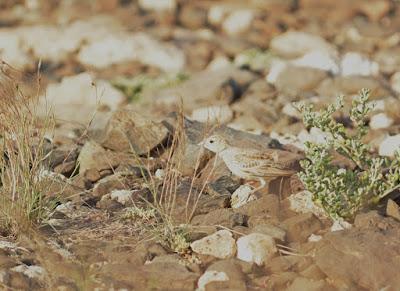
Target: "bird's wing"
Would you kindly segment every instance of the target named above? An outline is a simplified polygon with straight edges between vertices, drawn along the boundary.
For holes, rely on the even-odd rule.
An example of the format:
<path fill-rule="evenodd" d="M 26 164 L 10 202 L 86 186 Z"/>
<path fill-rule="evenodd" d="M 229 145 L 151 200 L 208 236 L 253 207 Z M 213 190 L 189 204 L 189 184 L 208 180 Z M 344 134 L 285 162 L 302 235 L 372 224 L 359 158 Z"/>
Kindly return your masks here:
<path fill-rule="evenodd" d="M 281 155 L 285 154 L 285 151 L 273 150 L 268 150 L 264 151 L 243 151 L 236 154 L 235 158 L 241 166 L 243 172 L 247 173 L 249 175 L 257 177 L 272 177 L 289 176 L 297 172 L 294 169 L 288 166 L 286 161 L 281 161 Z M 293 153 L 287 152 L 291 155 Z"/>

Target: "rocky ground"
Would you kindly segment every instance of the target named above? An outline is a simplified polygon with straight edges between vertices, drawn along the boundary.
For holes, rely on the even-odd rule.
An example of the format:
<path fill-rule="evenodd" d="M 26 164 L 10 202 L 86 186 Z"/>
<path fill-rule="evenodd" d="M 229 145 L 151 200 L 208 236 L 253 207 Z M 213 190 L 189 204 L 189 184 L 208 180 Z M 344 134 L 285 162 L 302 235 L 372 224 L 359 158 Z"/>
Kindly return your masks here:
<path fill-rule="evenodd" d="M 255 148 L 280 148 L 301 154 L 305 141 L 321 138 L 320 133 L 304 127 L 292 102 L 306 100 L 320 107 L 332 102 L 339 93 L 351 97 L 362 88 L 369 88 L 376 106 L 369 122 L 370 132 L 367 142 L 381 155 L 392 156 L 400 143 L 400 33 L 400 6 L 396 0 L 330 0 L 200 1 L 168 0 L 20 1 L 0 1 L 0 55 L 3 71 L 17 70 L 23 73 L 26 84 L 33 83 L 40 62 L 42 106 L 51 103 L 58 125 L 49 138 L 51 149 L 47 176 L 52 181 L 45 194 L 59 201 L 55 212 L 40 228 L 37 236 L 0 237 L 0 287 L 9 290 L 399 290 L 400 286 L 400 209 L 395 200 L 384 201 L 379 209 L 359 214 L 351 226 L 333 225 L 331 220 L 309 205 L 307 194 L 296 176 L 275 181 L 254 195 L 246 196 L 248 183 L 232 175 L 223 163 L 198 145 L 205 135 L 216 131 L 237 146 Z M 160 205 L 155 211 L 147 202 Z M 157 200 L 156 193 L 167 195 Z"/>

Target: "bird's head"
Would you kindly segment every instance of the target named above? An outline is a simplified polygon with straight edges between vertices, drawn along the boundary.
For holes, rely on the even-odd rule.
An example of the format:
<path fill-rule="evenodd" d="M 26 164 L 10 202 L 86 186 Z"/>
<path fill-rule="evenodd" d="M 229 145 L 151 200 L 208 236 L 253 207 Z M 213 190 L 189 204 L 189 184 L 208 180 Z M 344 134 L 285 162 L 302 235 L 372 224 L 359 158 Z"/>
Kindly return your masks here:
<path fill-rule="evenodd" d="M 225 150 L 228 146 L 227 142 L 226 141 L 222 136 L 218 135 L 213 135 L 204 139 L 199 145 L 203 146 L 207 149 L 217 154 Z"/>

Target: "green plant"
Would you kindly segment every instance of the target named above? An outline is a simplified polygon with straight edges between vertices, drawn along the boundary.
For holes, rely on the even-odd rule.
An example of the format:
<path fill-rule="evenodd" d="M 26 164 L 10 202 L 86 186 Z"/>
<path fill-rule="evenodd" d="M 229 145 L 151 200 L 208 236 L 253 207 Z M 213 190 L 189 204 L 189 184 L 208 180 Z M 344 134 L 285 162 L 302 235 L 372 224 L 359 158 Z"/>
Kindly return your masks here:
<path fill-rule="evenodd" d="M 306 159 L 301 162 L 303 170 L 299 175 L 307 190 L 312 193 L 314 202 L 320 205 L 332 219 L 353 219 L 356 213 L 365 208 L 372 206 L 389 193 L 399 187 L 400 177 L 400 156 L 398 152 L 392 162 L 387 158 L 374 155 L 370 150 L 369 146 L 362 141 L 368 131 L 368 127 L 366 123 L 368 115 L 373 108 L 372 104 L 368 102 L 370 91 L 364 88 L 353 101 L 349 113 L 353 128 L 353 134 L 341 123 L 336 121 L 333 115 L 344 107 L 344 97 L 339 97 L 336 103 L 330 105 L 325 109 L 317 112 L 313 110 L 313 106 L 302 103 L 295 105 L 302 114 L 304 125 L 309 128 L 314 127 L 320 129 L 325 135 L 325 143 L 319 144 L 310 141 L 305 144 L 305 151 Z M 354 169 L 339 167 L 333 163 L 333 155 L 335 151 L 355 163 Z"/>

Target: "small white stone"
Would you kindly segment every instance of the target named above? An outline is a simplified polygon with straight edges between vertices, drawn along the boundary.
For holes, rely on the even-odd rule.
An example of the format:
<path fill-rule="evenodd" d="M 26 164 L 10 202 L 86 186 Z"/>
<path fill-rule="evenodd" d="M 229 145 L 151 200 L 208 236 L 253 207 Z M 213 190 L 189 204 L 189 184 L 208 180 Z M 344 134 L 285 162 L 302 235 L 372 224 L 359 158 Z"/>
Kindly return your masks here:
<path fill-rule="evenodd" d="M 139 0 L 139 5 L 142 9 L 147 10 L 162 12 L 163 11 L 171 11 L 175 10 L 176 6 L 176 1 L 174 0 Z"/>
<path fill-rule="evenodd" d="M 198 289 L 197 287 L 196 291 L 205 291 L 206 289 L 205 287 L 208 283 L 213 282 L 229 281 L 229 278 L 225 272 L 223 272 L 208 270 L 210 271 L 207 271 L 199 278 L 198 283 Z"/>
<path fill-rule="evenodd" d="M 271 50 L 281 56 L 287 58 L 291 58 L 300 57 L 310 52 L 316 51 L 320 51 L 332 55 L 336 55 L 336 49 L 324 39 L 319 36 L 311 34 L 304 32 L 290 31 L 283 34 L 278 35 L 271 40 L 270 45 Z"/>
<path fill-rule="evenodd" d="M 308 239 L 308 242 L 317 242 L 321 240 L 322 238 L 322 236 L 320 235 L 311 234 Z"/>
<path fill-rule="evenodd" d="M 309 132 L 307 130 L 303 130 L 298 134 L 298 138 L 300 142 L 304 144 L 306 142 L 311 142 L 319 144 L 326 144 L 329 137 L 329 135 L 318 128 L 312 127 Z"/>
<path fill-rule="evenodd" d="M 78 59 L 81 63 L 98 68 L 105 68 L 113 64 L 131 61 L 137 59 L 136 50 L 136 44 L 133 38 L 129 36 L 125 35 L 109 35 L 109 36 L 84 46 L 80 51 L 78 55 Z"/>
<path fill-rule="evenodd" d="M 4 241 L 0 241 L 0 249 L 9 250 L 17 249 L 18 248 L 17 244 L 13 243 L 14 242 Z"/>
<path fill-rule="evenodd" d="M 157 169 L 155 173 L 155 177 L 160 180 L 164 180 L 163 179 L 165 176 L 165 171 L 162 169 Z"/>
<path fill-rule="evenodd" d="M 182 70 L 185 64 L 185 57 L 183 52 L 177 48 L 171 45 L 159 42 L 146 34 L 140 32 L 132 35 L 130 34 L 109 35 L 96 41 L 91 42 L 83 47 L 78 54 L 78 59 L 81 63 L 98 68 L 103 68 L 113 64 L 136 60 L 148 65 L 157 67 L 167 72 L 178 72 Z"/>
<path fill-rule="evenodd" d="M 68 217 L 73 217 L 76 213 L 75 209 L 76 210 L 74 205 L 73 202 L 69 201 L 69 202 L 64 203 L 57 206 L 55 210 L 62 213 Z"/>
<path fill-rule="evenodd" d="M 19 265 L 17 266 L 12 268 L 11 271 L 22 273 L 28 277 L 31 278 L 35 279 L 44 280 L 47 274 L 46 270 L 43 268 L 42 267 L 33 265 L 29 266 L 25 265 Z"/>
<path fill-rule="evenodd" d="M 331 231 L 332 232 L 339 231 L 347 229 L 349 229 L 353 226 L 351 224 L 343 220 L 335 220 L 333 223 L 333 224 L 330 229 Z"/>
<path fill-rule="evenodd" d="M 223 56 L 219 56 L 215 58 L 208 64 L 207 69 L 207 70 L 216 71 L 220 70 L 220 69 L 228 67 L 232 65 L 230 61 L 227 57 Z"/>
<path fill-rule="evenodd" d="M 378 129 L 387 128 L 391 126 L 394 122 L 394 120 L 386 115 L 386 113 L 380 113 L 371 117 L 369 125 L 370 125 L 371 129 Z"/>
<path fill-rule="evenodd" d="M 96 87 L 92 86 L 93 80 L 90 74 L 86 73 L 82 73 L 77 75 L 64 77 L 60 83 L 53 84 L 49 84 L 46 90 L 46 94 L 42 96 L 41 103 L 42 114 L 46 113 L 46 106 L 50 106 L 54 114 L 58 119 L 70 122 L 78 122 L 83 124 L 87 124 L 91 121 L 99 106 L 110 109 L 112 111 L 116 109 L 125 100 L 125 96 L 118 90 L 105 81 L 97 81 Z M 105 124 L 107 120 L 102 119 L 107 112 L 97 112 L 94 123 L 97 125 L 97 120 L 101 120 Z"/>
<path fill-rule="evenodd" d="M 383 99 L 378 100 L 370 101 L 366 104 L 369 106 L 373 106 L 372 110 L 373 112 L 376 111 L 384 111 L 385 109 L 385 100 Z"/>
<path fill-rule="evenodd" d="M 307 67 L 318 69 L 331 72 L 331 73 L 335 74 L 339 73 L 339 67 L 335 58 L 331 55 L 326 52 L 320 51 L 313 51 L 308 53 L 307 53 L 303 56 L 290 62 L 292 64 L 296 66 Z"/>
<path fill-rule="evenodd" d="M 242 237 L 237 240 L 237 258 L 244 261 L 249 262 L 255 263 L 258 265 L 262 265 L 277 252 L 277 250 L 274 239 L 270 236 L 265 234 L 259 233 L 252 233 Z"/>
<path fill-rule="evenodd" d="M 347 76 L 356 75 L 363 76 L 375 76 L 379 74 L 379 66 L 377 62 L 372 61 L 358 53 L 353 52 L 349 52 L 344 55 L 341 61 L 340 67 L 342 76 Z"/>
<path fill-rule="evenodd" d="M 232 12 L 224 21 L 222 25 L 223 30 L 228 34 L 231 35 L 237 35 L 244 32 L 248 30 L 254 17 L 254 12 L 251 10 L 237 10 L 233 12 Z"/>
<path fill-rule="evenodd" d="M 0 59 L 6 62 L 12 66 L 14 66 L 20 69 L 23 69 L 33 63 L 33 60 L 31 60 L 26 52 L 21 48 L 22 40 L 19 34 L 12 30 L 0 30 Z"/>
<path fill-rule="evenodd" d="M 305 149 L 304 145 L 298 138 L 298 137 L 292 134 L 286 133 L 282 135 L 274 131 L 271 131 L 270 136 L 273 140 L 274 139 L 278 140 L 281 144 L 286 145 L 291 145 L 296 147 L 299 149 L 304 151 Z"/>
<path fill-rule="evenodd" d="M 320 207 L 316 205 L 313 201 L 311 192 L 305 190 L 289 196 L 288 198 L 290 205 L 290 209 L 295 212 L 300 213 L 312 213 L 318 217 L 326 217 L 326 214 L 324 210 Z"/>
<path fill-rule="evenodd" d="M 242 185 L 237 189 L 235 190 L 231 197 L 231 207 L 234 208 L 238 208 L 248 203 L 249 202 L 257 199 L 256 196 L 251 193 L 253 189 L 248 185 Z"/>
<path fill-rule="evenodd" d="M 115 200 L 123 205 L 124 205 L 132 199 L 132 191 L 130 190 L 115 190 L 111 192 L 110 196 L 112 200 Z"/>
<path fill-rule="evenodd" d="M 236 248 L 235 241 L 232 236 L 232 233 L 227 230 L 220 230 L 213 234 L 191 243 L 191 249 L 198 254 L 209 255 L 222 259 L 229 258 L 234 256 L 236 252 Z"/>
<path fill-rule="evenodd" d="M 292 117 L 300 119 L 301 117 L 301 113 L 294 107 L 292 103 L 286 103 L 282 109 L 282 113 L 290 117 Z"/>
<path fill-rule="evenodd" d="M 400 72 L 397 72 L 393 74 L 390 80 L 391 86 L 394 91 L 398 93 L 400 93 Z"/>
<path fill-rule="evenodd" d="M 278 77 L 284 70 L 288 65 L 287 62 L 279 59 L 273 59 L 271 62 L 270 69 L 266 77 L 266 81 L 271 84 L 275 84 L 276 80 L 277 82 Z"/>
<path fill-rule="evenodd" d="M 230 121 L 233 117 L 233 112 L 231 108 L 227 105 L 218 106 L 216 105 L 217 106 L 212 106 L 199 108 L 194 110 L 191 117 L 192 119 L 197 121 L 211 123 L 211 124 L 218 123 L 226 123 Z"/>
<path fill-rule="evenodd" d="M 223 5 L 215 5 L 210 7 L 207 17 L 208 17 L 208 22 L 213 25 L 220 25 L 224 19 L 229 9 L 227 9 L 227 7 Z"/>
<path fill-rule="evenodd" d="M 400 134 L 396 134 L 398 135 L 391 136 L 387 136 L 381 143 L 379 147 L 379 155 L 393 157 L 396 151 L 399 150 L 400 150 Z"/>
<path fill-rule="evenodd" d="M 5 271 L 0 271 L 0 283 L 5 284 L 6 282 L 7 276 L 8 278 L 8 273 Z"/>

